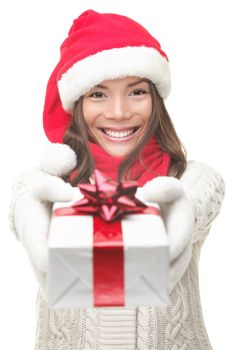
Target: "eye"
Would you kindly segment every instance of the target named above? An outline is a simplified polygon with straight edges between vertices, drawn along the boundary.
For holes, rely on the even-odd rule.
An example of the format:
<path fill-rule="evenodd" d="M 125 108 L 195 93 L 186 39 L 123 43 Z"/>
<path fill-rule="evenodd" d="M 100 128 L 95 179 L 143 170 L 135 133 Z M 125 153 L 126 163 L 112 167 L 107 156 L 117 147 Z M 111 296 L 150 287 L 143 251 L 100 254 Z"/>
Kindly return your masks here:
<path fill-rule="evenodd" d="M 88 95 L 88 97 L 94 98 L 98 99 L 99 98 L 105 97 L 105 95 L 101 92 L 98 91 L 94 92 Z"/>
<path fill-rule="evenodd" d="M 143 89 L 137 89 L 135 90 L 130 94 L 132 94 L 138 96 L 138 95 L 142 95 L 147 93 L 147 91 Z"/>

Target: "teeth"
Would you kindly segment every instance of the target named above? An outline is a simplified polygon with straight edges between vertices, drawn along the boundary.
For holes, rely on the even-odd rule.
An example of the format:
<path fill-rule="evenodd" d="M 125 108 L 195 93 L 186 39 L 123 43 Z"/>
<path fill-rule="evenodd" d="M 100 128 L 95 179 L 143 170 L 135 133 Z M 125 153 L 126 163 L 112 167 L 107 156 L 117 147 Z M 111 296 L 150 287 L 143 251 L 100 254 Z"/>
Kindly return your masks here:
<path fill-rule="evenodd" d="M 112 137 L 121 138 L 121 137 L 125 137 L 130 135 L 134 132 L 134 128 L 126 131 L 114 131 L 106 129 L 104 129 L 104 132 L 108 135 Z"/>

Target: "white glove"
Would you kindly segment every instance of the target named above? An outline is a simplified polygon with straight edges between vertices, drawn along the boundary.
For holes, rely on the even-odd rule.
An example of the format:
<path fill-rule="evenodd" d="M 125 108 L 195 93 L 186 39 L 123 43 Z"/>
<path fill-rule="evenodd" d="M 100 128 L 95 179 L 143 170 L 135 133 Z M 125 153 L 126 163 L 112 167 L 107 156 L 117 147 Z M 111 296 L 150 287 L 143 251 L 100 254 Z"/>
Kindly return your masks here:
<path fill-rule="evenodd" d="M 169 292 L 171 292 L 186 270 L 190 261 L 192 252 L 192 238 L 195 226 L 195 213 L 193 201 L 191 199 L 180 181 L 174 177 L 160 176 L 148 182 L 142 187 L 138 187 L 136 194 L 137 198 L 146 203 L 154 202 L 160 204 L 161 213 L 165 226 L 168 235 L 169 243 L 170 266 L 169 273 Z"/>
<path fill-rule="evenodd" d="M 73 169 L 76 163 L 76 156 L 73 150 L 65 145 L 55 144 L 50 146 L 46 151 L 46 162 L 44 164 L 43 155 L 40 166 L 40 170 L 36 169 L 26 171 L 19 176 L 16 181 L 16 187 L 21 187 L 21 193 L 16 201 L 12 215 L 13 217 L 15 230 L 27 252 L 41 290 L 46 298 L 46 278 L 48 255 L 47 242 L 50 220 L 52 204 L 57 201 L 69 201 L 73 199 L 73 189 L 71 185 L 65 182 L 60 178 L 54 175 L 63 176 Z M 50 174 L 43 171 L 46 169 Z"/>

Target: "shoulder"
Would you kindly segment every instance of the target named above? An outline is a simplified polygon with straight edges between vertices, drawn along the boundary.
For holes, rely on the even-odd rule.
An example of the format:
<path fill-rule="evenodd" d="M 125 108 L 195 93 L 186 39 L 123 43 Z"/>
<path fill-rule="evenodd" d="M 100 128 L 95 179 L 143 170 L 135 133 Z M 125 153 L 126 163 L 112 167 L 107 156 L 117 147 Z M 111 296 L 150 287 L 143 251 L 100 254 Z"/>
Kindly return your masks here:
<path fill-rule="evenodd" d="M 191 160 L 188 163 L 185 171 L 180 179 L 180 180 L 188 195 L 193 202 L 195 210 L 195 217 L 196 227 L 193 239 L 193 243 L 194 242 L 207 236 L 207 230 L 214 219 L 220 211 L 224 197 L 225 193 L 225 183 L 221 174 L 221 173 L 212 166 L 199 162 Z"/>
<path fill-rule="evenodd" d="M 187 162 L 187 166 L 185 170 L 180 179 L 184 187 L 189 188 L 203 186 L 208 184 L 212 184 L 213 187 L 221 189 L 222 189 L 223 192 L 225 188 L 225 185 L 223 177 L 221 173 L 214 167 L 210 165 L 200 162 L 194 160 L 190 160 Z"/>
<path fill-rule="evenodd" d="M 213 204 L 220 209 L 225 193 L 225 183 L 222 174 L 214 167 L 198 161 L 189 160 L 186 168 L 180 179 L 180 181 L 187 193 L 191 196 L 194 201 L 198 207 L 202 202 L 203 206 L 212 206 Z"/>

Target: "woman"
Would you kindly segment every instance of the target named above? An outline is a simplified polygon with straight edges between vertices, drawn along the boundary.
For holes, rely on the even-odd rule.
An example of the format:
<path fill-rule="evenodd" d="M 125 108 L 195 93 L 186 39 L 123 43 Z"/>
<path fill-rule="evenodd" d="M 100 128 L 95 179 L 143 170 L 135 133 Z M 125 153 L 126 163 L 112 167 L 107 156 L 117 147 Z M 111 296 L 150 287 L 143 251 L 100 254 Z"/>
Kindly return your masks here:
<path fill-rule="evenodd" d="M 221 175 L 210 167 L 200 163 L 186 160 L 186 155 L 163 102 L 170 90 L 170 76 L 167 56 L 156 39 L 138 23 L 124 16 L 113 14 L 100 14 L 88 9 L 75 20 L 66 39 L 61 46 L 61 57 L 48 82 L 44 110 L 44 129 L 49 140 L 55 144 L 51 152 L 44 155 L 40 169 L 29 170 L 19 176 L 14 187 L 11 210 L 12 228 L 25 247 L 40 285 L 37 303 L 38 309 L 38 320 L 36 349 L 164 349 L 211 349 L 202 316 L 198 283 L 198 261 L 200 249 L 214 219 L 220 210 L 224 194 L 224 185 Z M 46 302 L 47 238 L 52 203 L 56 201 L 68 201 L 72 199 L 72 187 L 79 183 L 93 181 L 92 175 L 95 166 L 114 179 L 123 180 L 131 179 L 137 180 L 140 186 L 136 195 L 144 200 L 159 202 L 169 237 L 170 249 L 169 291 L 171 303 L 168 307 L 107 308 L 83 308 L 67 310 L 49 310 Z M 174 233 L 174 225 L 179 225 L 178 235 Z"/>

